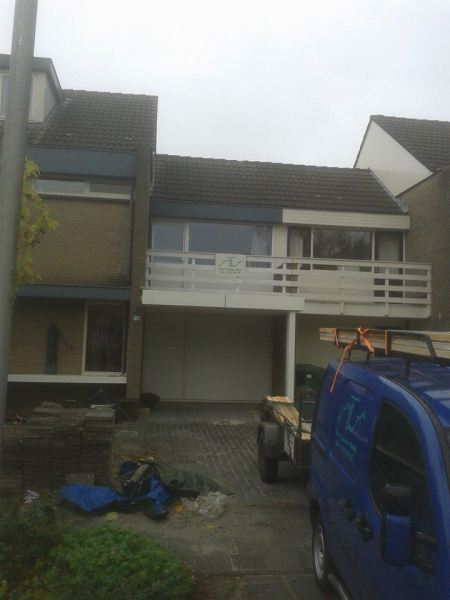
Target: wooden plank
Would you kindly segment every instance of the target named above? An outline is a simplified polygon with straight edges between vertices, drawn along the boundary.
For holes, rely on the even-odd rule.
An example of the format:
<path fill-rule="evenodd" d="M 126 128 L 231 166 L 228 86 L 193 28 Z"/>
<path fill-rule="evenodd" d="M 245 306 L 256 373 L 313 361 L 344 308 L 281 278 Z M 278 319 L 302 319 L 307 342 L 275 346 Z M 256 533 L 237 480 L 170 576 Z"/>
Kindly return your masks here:
<path fill-rule="evenodd" d="M 391 342 L 390 346 L 392 351 L 401 352 L 411 355 L 424 356 L 430 356 L 427 344 L 420 336 L 415 337 L 411 331 L 411 337 L 406 338 L 402 336 L 402 332 L 399 330 L 397 338 L 394 330 L 391 330 Z M 438 358 L 450 359 L 450 332 L 422 332 L 428 335 L 434 350 Z M 375 349 L 385 350 L 385 331 L 381 330 L 377 332 L 372 331 L 365 336 Z M 335 330 L 332 328 L 320 328 L 320 340 L 335 342 Z M 338 332 L 340 342 L 348 344 L 354 340 L 357 334 L 356 330 L 354 331 L 342 331 Z"/>

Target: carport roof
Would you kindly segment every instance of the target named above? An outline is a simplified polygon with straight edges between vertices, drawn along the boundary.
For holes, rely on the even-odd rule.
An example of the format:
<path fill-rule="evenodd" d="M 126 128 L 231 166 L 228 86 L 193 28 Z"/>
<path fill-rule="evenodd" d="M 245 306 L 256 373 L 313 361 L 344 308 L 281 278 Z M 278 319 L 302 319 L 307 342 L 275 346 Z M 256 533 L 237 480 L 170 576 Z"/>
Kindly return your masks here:
<path fill-rule="evenodd" d="M 403 214 L 407 211 L 389 192 L 369 169 L 342 168 L 248 161 L 241 161 L 158 154 L 155 160 L 155 179 L 151 195 L 154 200 L 274 207 L 318 210 L 390 214 Z"/>

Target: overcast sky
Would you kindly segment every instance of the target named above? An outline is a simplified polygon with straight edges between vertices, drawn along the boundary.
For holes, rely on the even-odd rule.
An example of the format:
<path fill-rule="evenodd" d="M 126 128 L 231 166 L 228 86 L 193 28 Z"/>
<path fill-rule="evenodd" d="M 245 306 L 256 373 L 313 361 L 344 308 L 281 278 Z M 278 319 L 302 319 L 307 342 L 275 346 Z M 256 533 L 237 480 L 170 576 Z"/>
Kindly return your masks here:
<path fill-rule="evenodd" d="M 269 0 L 39 0 L 35 56 L 52 57 L 63 88 L 159 95 L 158 153 L 333 166 L 352 166 L 370 114 L 379 114 L 434 119 L 450 120 L 450 2 L 444 0 Z M 0 0 L 0 52 L 10 53 L 14 0 Z"/>

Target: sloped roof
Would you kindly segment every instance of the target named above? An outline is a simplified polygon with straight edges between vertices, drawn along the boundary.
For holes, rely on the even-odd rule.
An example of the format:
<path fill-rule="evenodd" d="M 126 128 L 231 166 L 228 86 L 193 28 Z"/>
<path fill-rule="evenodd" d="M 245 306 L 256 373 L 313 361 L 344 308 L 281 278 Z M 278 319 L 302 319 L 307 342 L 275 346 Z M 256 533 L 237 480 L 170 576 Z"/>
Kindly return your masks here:
<path fill-rule="evenodd" d="M 27 145 L 36 146 L 134 152 L 140 139 L 150 139 L 154 148 L 156 148 L 157 116 L 158 97 L 154 96 L 71 90 L 63 90 L 65 100 L 53 109 L 44 123 L 29 123 Z M 4 121 L 0 121 L 0 137 L 3 136 Z"/>
<path fill-rule="evenodd" d="M 450 122 L 434 120 L 418 119 L 386 116 L 380 115 L 373 115 L 369 118 L 378 125 L 400 144 L 413 156 L 427 168 L 431 171 L 434 171 L 450 164 Z"/>
<path fill-rule="evenodd" d="M 405 213 L 399 204 L 369 169 L 338 168 L 272 163 L 186 157 L 156 154 L 154 187 L 151 195 L 154 199 L 170 201 L 180 201 L 265 206 L 317 210 L 328 210 L 373 213 L 400 214 Z"/>

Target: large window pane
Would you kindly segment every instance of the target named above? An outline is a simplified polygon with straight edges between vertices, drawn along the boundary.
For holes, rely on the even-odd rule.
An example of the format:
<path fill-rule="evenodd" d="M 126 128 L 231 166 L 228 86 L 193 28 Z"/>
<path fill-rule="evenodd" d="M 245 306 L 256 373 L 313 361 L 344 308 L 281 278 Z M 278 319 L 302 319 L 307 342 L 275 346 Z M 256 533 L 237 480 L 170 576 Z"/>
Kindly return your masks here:
<path fill-rule="evenodd" d="M 314 229 L 313 257 L 318 258 L 343 259 L 360 260 L 372 260 L 372 233 L 369 231 L 357 231 L 338 229 Z"/>
<path fill-rule="evenodd" d="M 125 307 L 120 305 L 90 304 L 88 307 L 88 313 L 86 343 L 86 348 L 85 371 L 96 372 L 122 373 L 123 368 L 124 327 L 125 317 Z"/>
<path fill-rule="evenodd" d="M 296 227 L 289 227 L 288 232 L 288 255 L 291 257 L 310 257 L 311 249 L 311 232 L 310 228 Z"/>
<path fill-rule="evenodd" d="M 268 226 L 222 223 L 194 222 L 189 222 L 189 250 L 195 252 L 220 253 L 228 253 L 252 255 L 270 256 L 272 247 L 272 228 Z"/>
<path fill-rule="evenodd" d="M 184 225 L 183 223 L 175 222 L 171 223 L 165 222 L 167 223 L 152 223 L 152 248 L 158 250 L 162 250 L 183 251 Z"/>
<path fill-rule="evenodd" d="M 41 179 L 37 179 L 35 185 L 36 191 L 44 193 L 79 194 L 84 194 L 84 181 L 57 180 Z"/>

